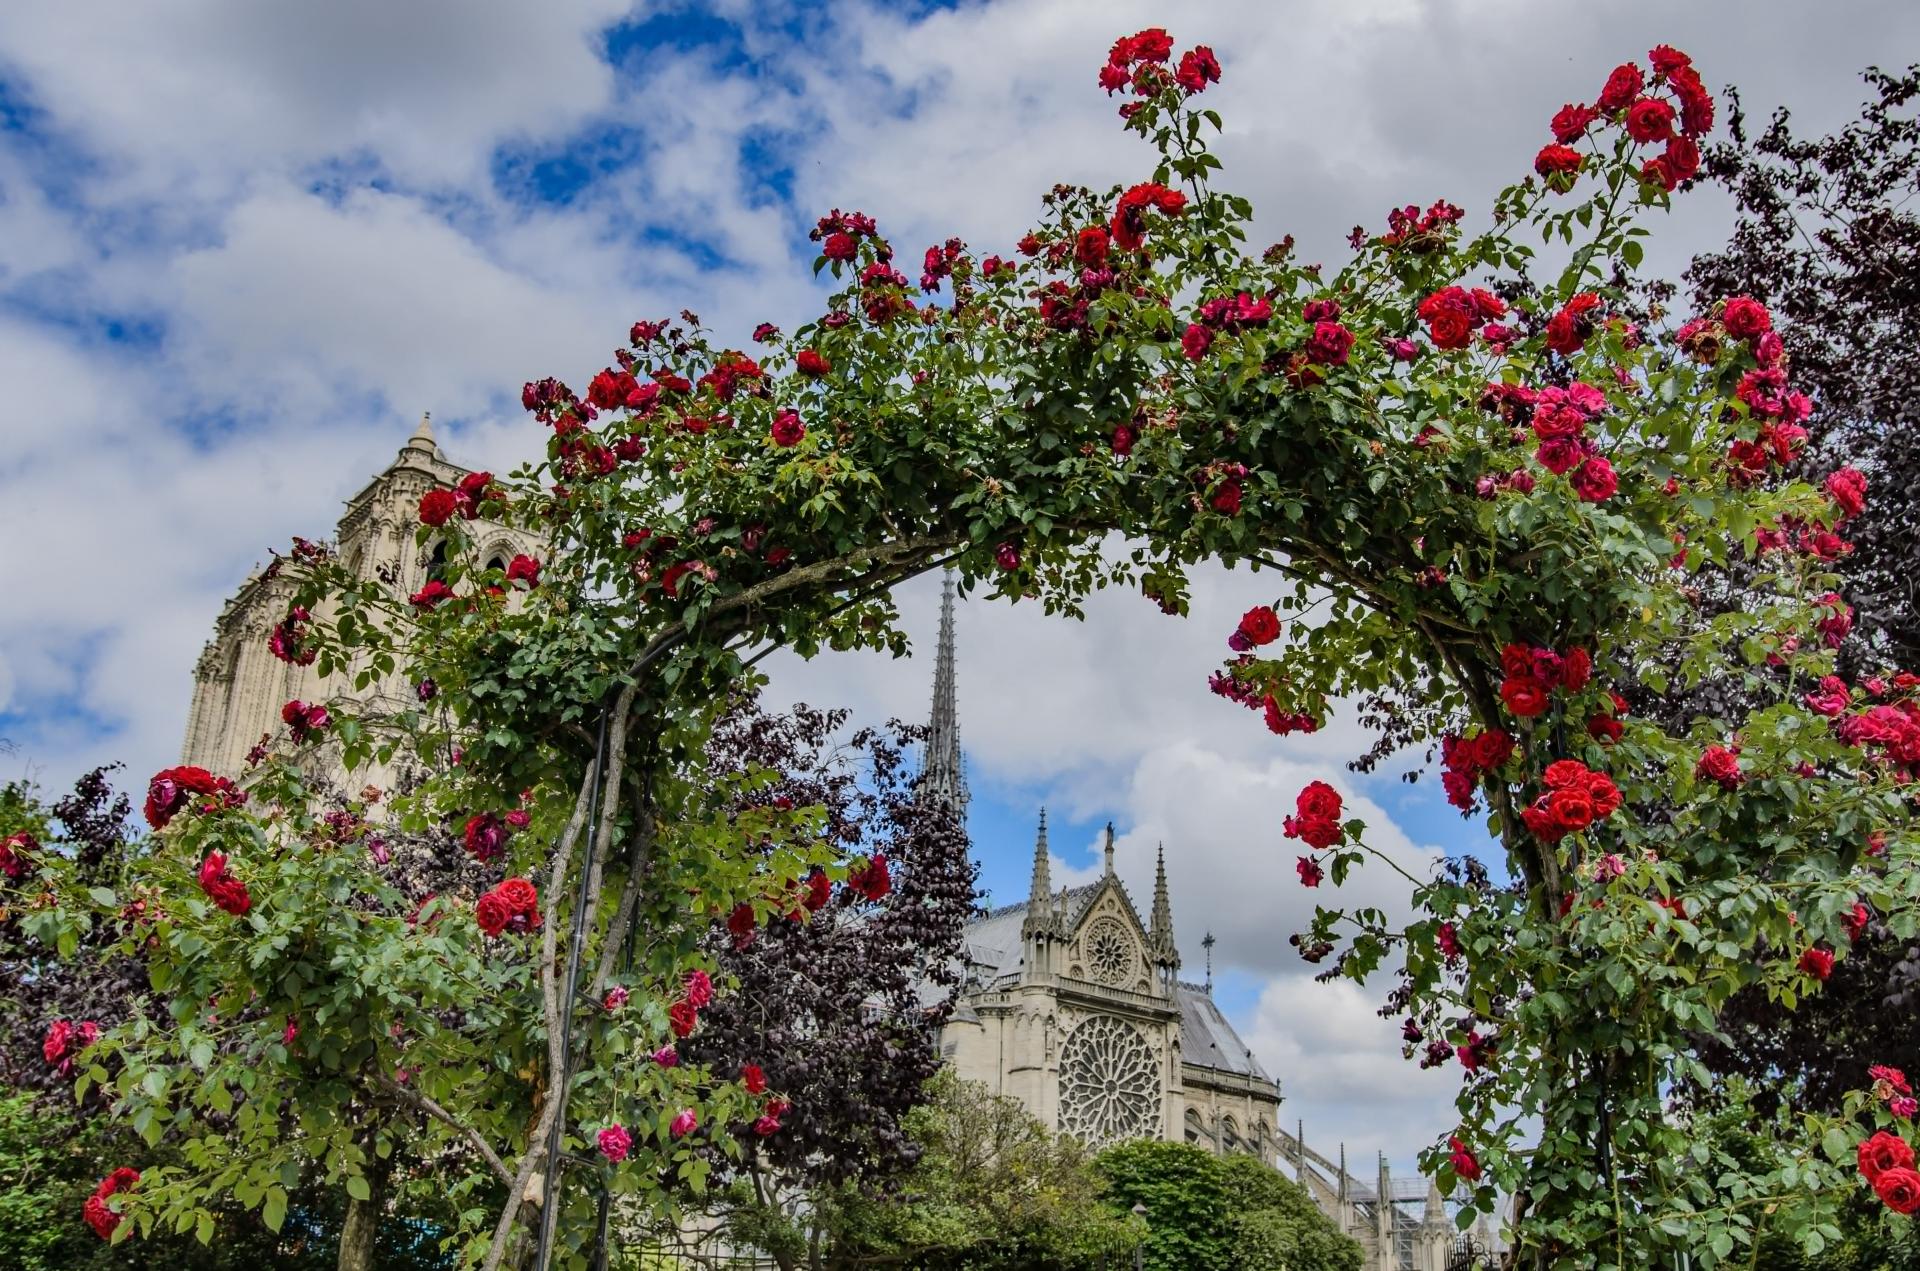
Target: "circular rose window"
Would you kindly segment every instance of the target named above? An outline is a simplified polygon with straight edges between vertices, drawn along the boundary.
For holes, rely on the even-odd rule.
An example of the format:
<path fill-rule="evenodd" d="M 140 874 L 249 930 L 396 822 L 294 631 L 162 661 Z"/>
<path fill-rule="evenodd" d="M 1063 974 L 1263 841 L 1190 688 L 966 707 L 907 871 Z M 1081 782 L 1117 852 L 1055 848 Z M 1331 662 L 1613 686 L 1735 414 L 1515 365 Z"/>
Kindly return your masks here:
<path fill-rule="evenodd" d="M 1103 917 L 1092 926 L 1085 939 L 1087 960 L 1092 978 L 1099 983 L 1107 985 L 1124 985 L 1132 980 L 1136 962 L 1134 944 L 1121 922 L 1113 917 Z"/>
<path fill-rule="evenodd" d="M 1069 1033 L 1061 1056 L 1060 1129 L 1090 1146 L 1158 1135 L 1161 1115 L 1161 1083 L 1154 1053 L 1138 1029 L 1123 1020 L 1102 1016 L 1087 1020 Z"/>

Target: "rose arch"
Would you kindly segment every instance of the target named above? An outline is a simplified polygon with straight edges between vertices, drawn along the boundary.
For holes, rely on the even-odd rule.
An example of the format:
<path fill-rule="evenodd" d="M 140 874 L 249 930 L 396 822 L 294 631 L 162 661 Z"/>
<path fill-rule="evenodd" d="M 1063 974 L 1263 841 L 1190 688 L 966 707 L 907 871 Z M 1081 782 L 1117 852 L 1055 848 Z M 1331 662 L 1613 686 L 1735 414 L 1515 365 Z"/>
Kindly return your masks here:
<path fill-rule="evenodd" d="M 195 769 L 161 774 L 147 809 L 160 838 L 141 882 L 154 907 L 128 916 L 128 895 L 62 894 L 44 926 L 116 920 L 150 949 L 156 988 L 188 1004 L 229 995 L 220 1024 L 104 1038 L 88 1081 L 110 1083 L 123 1108 L 206 1146 L 101 1202 L 141 1223 L 194 1221 L 221 1194 L 271 1206 L 275 1163 L 303 1151 L 353 1186 L 372 1147 L 329 1130 L 322 1114 L 346 1072 L 372 1073 L 424 1110 L 452 1171 L 507 1198 L 471 1226 L 471 1256 L 488 1267 L 590 1242 L 596 1209 L 582 1177 L 660 1205 L 784 1125 L 781 1093 L 647 1056 L 697 1028 L 710 987 L 695 946 L 715 921 L 739 938 L 884 887 L 885 860 L 838 860 L 808 814 L 741 788 L 717 805 L 693 778 L 705 729 L 766 648 L 901 649 L 890 591 L 919 572 L 951 568 L 965 590 L 1074 617 L 1091 589 L 1121 585 L 1180 615 L 1190 566 L 1210 561 L 1271 571 L 1276 596 L 1242 620 L 1213 688 L 1248 727 L 1310 732 L 1349 699 L 1385 702 L 1397 744 L 1438 748 L 1451 801 L 1486 818 L 1496 873 L 1472 864 L 1412 880 L 1416 919 L 1328 906 L 1295 943 L 1331 975 L 1380 980 L 1414 1059 L 1459 1066 L 1458 1128 L 1422 1162 L 1469 1212 L 1501 1210 L 1523 1265 L 1663 1265 L 1684 1248 L 1706 1265 L 1770 1228 L 1817 1241 L 1844 1193 L 1855 1144 L 1889 1113 L 1866 1095 L 1853 1118 L 1776 1125 L 1753 1159 L 1705 1159 L 1664 1092 L 1700 1072 L 1688 1047 L 1729 994 L 1757 983 L 1787 1002 L 1818 987 L 1869 910 L 1911 933 L 1917 920 L 1911 792 L 1920 743 L 1912 676 L 1848 685 L 1827 678 L 1850 616 L 1834 561 L 1795 548 L 1797 529 L 1843 530 L 1868 485 L 1859 472 L 1794 476 L 1809 414 L 1761 305 L 1737 295 L 1701 315 L 1635 311 L 1642 218 L 1692 178 L 1715 107 L 1686 55 L 1664 46 L 1613 71 L 1593 104 L 1561 109 L 1528 177 L 1477 206 L 1411 205 L 1354 234 L 1352 260 L 1334 272 L 1246 240 L 1249 204 L 1218 188 L 1205 93 L 1221 63 L 1152 29 L 1119 41 L 1098 76 L 1147 158 L 1110 190 L 1055 186 L 1032 233 L 994 253 L 951 239 L 910 255 L 858 211 L 819 219 L 815 267 L 840 283 L 815 321 L 721 346 L 693 313 L 641 322 L 579 392 L 556 378 L 527 383 L 523 405 L 548 438 L 544 462 L 503 478 L 480 473 L 422 500 L 420 540 L 450 543 L 446 573 L 408 597 L 308 549 L 286 563 L 304 589 L 279 649 L 356 675 L 319 721 L 303 714 L 243 792 Z M 430 775 L 388 815 L 456 827 L 498 883 L 482 895 L 341 912 L 348 863 L 306 805 L 295 746 L 326 743 L 356 762 L 422 755 Z M 1337 884 L 1369 855 L 1363 826 L 1317 783 L 1273 816 L 1305 885 Z M 1736 676 L 1763 705 L 1671 733 L 1627 713 L 1623 691 Z M 489 570 L 461 528 L 479 515 L 544 536 L 545 559 Z M 1772 583 L 1770 604 L 1712 615 L 1698 601 L 1736 557 Z M 207 1077 L 238 1052 L 252 1067 L 243 1100 L 276 1115 L 231 1120 L 235 1088 Z M 273 1044 L 297 1012 L 298 1050 Z"/>

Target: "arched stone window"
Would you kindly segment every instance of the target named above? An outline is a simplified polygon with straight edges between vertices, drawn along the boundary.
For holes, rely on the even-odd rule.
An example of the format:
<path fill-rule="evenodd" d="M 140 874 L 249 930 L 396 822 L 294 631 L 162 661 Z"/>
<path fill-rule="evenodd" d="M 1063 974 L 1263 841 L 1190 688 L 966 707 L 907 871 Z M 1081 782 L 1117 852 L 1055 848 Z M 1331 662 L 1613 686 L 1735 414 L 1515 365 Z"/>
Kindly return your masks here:
<path fill-rule="evenodd" d="M 1221 1142 L 1222 1151 L 1236 1151 L 1245 1149 L 1245 1145 L 1240 1136 L 1234 1120 L 1229 1116 L 1222 1119 Z"/>
<path fill-rule="evenodd" d="M 1186 1142 L 1211 1149 L 1212 1145 L 1212 1137 L 1205 1128 L 1204 1122 L 1198 1110 L 1190 1107 L 1185 1113 L 1185 1131 L 1184 1136 Z"/>

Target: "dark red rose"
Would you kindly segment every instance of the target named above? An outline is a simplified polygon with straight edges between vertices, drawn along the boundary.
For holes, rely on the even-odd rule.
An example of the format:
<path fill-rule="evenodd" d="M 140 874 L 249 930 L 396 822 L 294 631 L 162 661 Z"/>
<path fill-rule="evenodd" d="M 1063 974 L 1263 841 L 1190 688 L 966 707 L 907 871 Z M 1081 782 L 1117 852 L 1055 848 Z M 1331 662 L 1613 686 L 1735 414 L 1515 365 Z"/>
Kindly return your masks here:
<path fill-rule="evenodd" d="M 830 372 L 832 368 L 829 360 L 815 350 L 809 348 L 801 351 L 796 357 L 796 367 L 800 373 L 814 377 L 824 376 Z"/>
<path fill-rule="evenodd" d="M 1346 363 L 1355 338 L 1352 332 L 1336 322 L 1323 321 L 1316 323 L 1305 350 L 1310 361 L 1324 365 L 1342 365 Z"/>
<path fill-rule="evenodd" d="M 1263 646 L 1278 638 L 1281 631 L 1281 623 L 1272 607 L 1262 605 L 1248 610 L 1239 622 L 1238 630 L 1253 646 Z"/>
<path fill-rule="evenodd" d="M 1198 323 L 1192 323 L 1186 329 L 1181 340 L 1183 353 L 1188 359 L 1198 361 L 1206 355 L 1214 339 L 1214 333 L 1210 328 Z"/>
<path fill-rule="evenodd" d="M 497 937 L 504 932 L 508 923 L 514 916 L 514 911 L 497 890 L 487 892 L 478 899 L 475 910 L 476 923 L 487 937 Z"/>
<path fill-rule="evenodd" d="M 1728 335 L 1736 339 L 1751 340 L 1772 329 L 1771 315 L 1768 309 L 1752 297 L 1743 295 L 1730 298 L 1726 303 L 1722 323 Z"/>
<path fill-rule="evenodd" d="M 1874 1191 L 1888 1208 L 1901 1215 L 1911 1215 L 1920 1209 L 1920 1174 L 1909 1168 L 1894 1168 L 1882 1172 L 1873 1182 Z"/>
<path fill-rule="evenodd" d="M 798 413 L 790 409 L 780 411 L 776 416 L 771 432 L 771 437 L 775 444 L 782 447 L 793 447 L 806 437 L 806 429 Z"/>
<path fill-rule="evenodd" d="M 1644 77 L 1640 68 L 1631 62 L 1614 68 L 1595 104 L 1600 113 L 1609 115 L 1624 109 L 1639 95 L 1644 85 Z"/>
<path fill-rule="evenodd" d="M 1551 127 L 1556 142 L 1566 146 L 1581 137 L 1599 114 L 1593 107 L 1569 103 L 1553 116 Z"/>
<path fill-rule="evenodd" d="M 500 855 L 509 836 L 508 830 L 500 818 L 490 812 L 474 814 L 465 824 L 463 834 L 463 844 L 466 851 L 477 861 L 484 862 L 492 860 Z"/>
<path fill-rule="evenodd" d="M 1626 128 L 1629 135 L 1637 143 L 1648 144 L 1667 140 L 1674 135 L 1675 113 L 1671 105 L 1658 98 L 1640 98 L 1627 109 Z"/>
<path fill-rule="evenodd" d="M 1832 951 L 1816 947 L 1809 947 L 1801 956 L 1796 967 L 1802 972 L 1820 981 L 1828 980 L 1836 958 Z"/>
<path fill-rule="evenodd" d="M 1301 884 L 1307 887 L 1318 887 L 1323 880 L 1325 872 L 1315 858 L 1308 856 L 1297 857 L 1296 868 Z"/>
<path fill-rule="evenodd" d="M 684 1038 L 692 1033 L 697 1024 L 697 1010 L 687 1001 L 681 1000 L 673 1003 L 669 1010 L 669 1023 L 675 1037 Z"/>
<path fill-rule="evenodd" d="M 458 510 L 458 500 L 451 490 L 435 489 L 423 494 L 419 506 L 419 515 L 422 523 L 436 527 L 445 525 Z"/>
<path fill-rule="evenodd" d="M 1300 815 L 1337 819 L 1343 810 L 1342 798 L 1336 790 L 1326 783 L 1317 780 L 1308 783 L 1296 797 L 1296 808 Z"/>
<path fill-rule="evenodd" d="M 1618 479 L 1608 460 L 1602 456 L 1595 455 L 1586 459 L 1573 474 L 1571 481 L 1573 488 L 1582 500 L 1593 502 L 1605 501 L 1618 491 Z"/>
<path fill-rule="evenodd" d="M 194 795 L 212 794 L 223 791 L 229 784 L 222 778 L 217 778 L 203 768 L 192 766 L 181 766 L 162 770 L 151 779 L 144 809 L 146 820 L 156 830 L 164 828 L 173 817 L 188 804 Z"/>
<path fill-rule="evenodd" d="M 1239 481 L 1230 479 L 1222 483 L 1214 492 L 1209 501 L 1211 506 L 1217 511 L 1227 516 L 1237 516 L 1241 510 L 1243 502 L 1243 487 Z"/>
<path fill-rule="evenodd" d="M 1199 45 L 1182 56 L 1175 74 L 1175 81 L 1190 94 L 1200 93 L 1210 83 L 1219 82 L 1221 75 L 1221 67 L 1212 49 L 1204 45 Z"/>
<path fill-rule="evenodd" d="M 856 242 L 853 237 L 843 232 L 837 232 L 827 236 L 822 245 L 822 255 L 830 261 L 851 262 L 855 259 L 857 252 Z"/>
<path fill-rule="evenodd" d="M 1522 718 L 1531 718 L 1542 714 L 1548 707 L 1548 694 L 1544 686 L 1530 676 L 1508 678 L 1502 682 L 1500 693 L 1503 701 L 1510 713 Z"/>
<path fill-rule="evenodd" d="M 764 1094 L 768 1087 L 768 1083 L 763 1071 L 757 1064 L 744 1064 L 741 1070 L 741 1076 L 744 1087 L 749 1094 L 756 1095 Z"/>
<path fill-rule="evenodd" d="M 1477 1182 L 1482 1176 L 1482 1168 L 1474 1155 L 1458 1136 L 1450 1136 L 1450 1148 L 1449 1163 L 1457 1178 L 1470 1182 Z"/>
<path fill-rule="evenodd" d="M 1585 159 L 1580 152 L 1566 145 L 1554 144 L 1543 148 L 1537 153 L 1534 163 L 1535 172 L 1542 177 L 1549 179 L 1559 176 L 1578 174 Z"/>
<path fill-rule="evenodd" d="M 226 856 L 221 852 L 213 851 L 203 860 L 198 876 L 199 885 L 217 907 L 235 916 L 244 916 L 250 909 L 250 896 L 247 887 L 232 876 Z"/>
<path fill-rule="evenodd" d="M 1076 239 L 1075 258 L 1081 265 L 1091 268 L 1096 268 L 1104 264 L 1109 253 L 1109 234 L 1104 226 L 1091 226 L 1081 230 Z"/>
<path fill-rule="evenodd" d="M 445 582 L 435 579 L 427 582 L 420 591 L 410 597 L 410 604 L 417 609 L 429 612 L 454 595 L 451 588 Z"/>
<path fill-rule="evenodd" d="M 1857 1154 L 1859 1172 L 1871 1183 L 1886 1171 L 1896 1169 L 1912 1170 L 1915 1164 L 1915 1155 L 1911 1147 L 1900 1137 L 1885 1131 L 1879 1131 L 1858 1145 Z"/>
<path fill-rule="evenodd" d="M 1708 747 L 1697 762 L 1695 772 L 1697 777 L 1713 781 L 1730 790 L 1738 786 L 1742 779 L 1736 751 L 1716 745 Z"/>

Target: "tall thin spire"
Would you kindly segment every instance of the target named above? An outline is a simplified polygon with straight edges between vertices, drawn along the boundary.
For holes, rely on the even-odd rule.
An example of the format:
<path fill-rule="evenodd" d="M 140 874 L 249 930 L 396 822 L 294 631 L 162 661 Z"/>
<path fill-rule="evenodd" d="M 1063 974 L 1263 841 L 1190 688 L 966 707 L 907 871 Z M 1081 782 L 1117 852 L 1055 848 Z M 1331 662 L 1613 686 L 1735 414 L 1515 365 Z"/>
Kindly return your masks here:
<path fill-rule="evenodd" d="M 1105 827 L 1104 840 L 1104 871 L 1107 876 L 1112 876 L 1114 872 L 1115 836 L 1113 822 L 1108 822 Z"/>
<path fill-rule="evenodd" d="M 1170 987 L 1173 973 L 1180 963 L 1174 932 L 1164 859 L 1164 843 L 1157 850 L 1156 875 L 1149 936 L 1153 957 L 1162 967 L 1166 968 Z"/>
<path fill-rule="evenodd" d="M 959 737 L 956 697 L 954 614 L 955 585 L 950 571 L 943 581 L 941 617 L 937 644 L 933 698 L 921 780 L 922 792 L 945 801 L 964 819 L 969 798 Z"/>
<path fill-rule="evenodd" d="M 1156 875 L 1150 934 L 1169 945 L 1173 942 L 1173 927 L 1164 858 L 1164 844 L 1160 843 L 1157 850 Z"/>
<path fill-rule="evenodd" d="M 1046 810 L 1042 807 L 1040 817 L 1031 877 L 1029 902 L 1032 912 L 1038 912 L 1049 903 L 1051 896 L 1049 849 Z"/>

